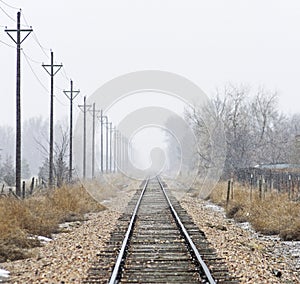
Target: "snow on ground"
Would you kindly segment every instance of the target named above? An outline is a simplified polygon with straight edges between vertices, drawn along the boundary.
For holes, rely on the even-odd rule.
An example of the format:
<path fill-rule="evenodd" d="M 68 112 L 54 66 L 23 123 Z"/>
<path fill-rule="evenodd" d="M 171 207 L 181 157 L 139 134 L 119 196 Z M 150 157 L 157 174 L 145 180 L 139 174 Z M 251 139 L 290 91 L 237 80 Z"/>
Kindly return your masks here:
<path fill-rule="evenodd" d="M 0 269 L 0 283 L 4 281 L 5 279 L 6 281 L 9 276 L 10 272 L 6 270 L 2 269 Z"/>

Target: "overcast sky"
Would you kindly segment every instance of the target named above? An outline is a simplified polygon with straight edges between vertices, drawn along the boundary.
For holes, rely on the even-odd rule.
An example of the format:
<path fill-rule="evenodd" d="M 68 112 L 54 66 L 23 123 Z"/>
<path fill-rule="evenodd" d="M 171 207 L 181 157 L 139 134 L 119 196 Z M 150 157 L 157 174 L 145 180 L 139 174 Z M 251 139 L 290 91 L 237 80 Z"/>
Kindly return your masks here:
<path fill-rule="evenodd" d="M 104 83 L 116 77 L 129 72 L 148 69 L 154 69 L 173 72 L 192 80 L 208 95 L 212 94 L 216 87 L 220 87 L 229 82 L 238 84 L 243 83 L 256 87 L 260 86 L 280 92 L 280 109 L 287 113 L 300 112 L 300 4 L 299 0 L 212 0 L 178 1 L 174 0 L 94 1 L 55 0 L 50 1 L 16 0 L 0 1 L 0 96 L 0 124 L 15 124 L 15 88 L 16 52 L 14 43 L 4 32 L 5 26 L 15 29 L 16 23 L 5 14 L 9 14 L 15 21 L 17 10 L 6 5 L 22 8 L 22 24 L 32 25 L 34 32 L 22 45 L 35 76 L 22 53 L 22 106 L 23 118 L 39 115 L 48 116 L 50 78 L 41 67 L 42 62 L 49 63 L 50 47 L 54 52 L 55 63 L 63 63 L 65 69 L 58 73 L 55 79 L 56 89 L 55 113 L 57 118 L 68 115 L 68 102 L 61 90 L 70 88 L 68 78 L 74 79 L 74 87 L 82 90 L 77 102 L 82 104 L 82 95 L 89 96 Z M 13 47 L 7 46 L 1 42 L 7 43 Z M 36 39 L 44 48 L 40 47 Z"/>

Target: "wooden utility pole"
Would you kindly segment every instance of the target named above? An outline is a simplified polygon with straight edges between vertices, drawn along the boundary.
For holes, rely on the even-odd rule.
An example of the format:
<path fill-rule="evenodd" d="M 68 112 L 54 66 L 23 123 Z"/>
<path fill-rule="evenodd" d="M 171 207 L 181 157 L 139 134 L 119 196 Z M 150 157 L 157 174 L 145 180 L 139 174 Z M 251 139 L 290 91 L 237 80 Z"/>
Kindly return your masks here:
<path fill-rule="evenodd" d="M 101 150 L 100 157 L 101 155 L 101 171 L 103 174 L 104 170 L 104 149 L 103 132 L 103 125 L 108 124 L 108 117 L 103 115 L 103 111 L 101 109 L 100 113 L 101 131 Z M 108 133 L 106 130 L 106 158 L 108 155 Z M 105 122 L 104 123 L 104 118 L 107 121 Z M 106 165 L 106 172 L 107 170 L 107 163 Z"/>
<path fill-rule="evenodd" d="M 110 140 L 109 138 L 110 142 L 110 155 L 109 153 L 110 159 L 110 164 L 109 162 L 110 166 L 110 172 L 112 172 L 112 133 L 113 129 L 112 126 L 112 122 L 110 122 Z"/>
<path fill-rule="evenodd" d="M 106 133 L 105 131 L 106 137 L 106 149 L 105 147 L 106 153 L 106 163 L 105 170 L 107 173 L 108 165 L 108 128 L 107 130 L 108 124 L 108 118 L 105 114 L 104 116 L 101 109 L 101 172 L 103 173 L 104 171 L 103 166 L 104 162 L 103 155 L 104 157 L 103 152 L 104 149 L 103 144 L 104 144 L 103 139 L 103 126 L 105 123 L 106 127 Z M 105 118 L 106 122 L 103 121 Z"/>
<path fill-rule="evenodd" d="M 72 170 L 73 170 L 72 166 L 73 146 L 73 123 L 73 100 L 77 97 L 80 92 L 79 90 L 75 91 L 73 89 L 73 82 L 71 79 L 70 84 L 70 91 L 66 91 L 66 90 L 63 91 L 65 95 L 66 95 L 70 102 L 70 126 L 69 149 L 69 182 L 73 181 L 72 180 Z"/>
<path fill-rule="evenodd" d="M 116 150 L 117 152 L 116 145 L 117 131 L 116 127 L 113 127 L 113 135 L 114 133 L 113 138 L 113 171 L 115 174 L 116 170 Z"/>
<path fill-rule="evenodd" d="M 118 137 L 118 143 L 117 147 L 118 151 L 117 155 L 118 159 L 118 167 L 121 171 L 122 169 L 122 135 L 119 131 L 118 134 L 119 134 Z"/>
<path fill-rule="evenodd" d="M 108 130 L 109 124 L 108 119 L 106 123 L 105 122 L 106 126 L 106 172 L 108 172 Z"/>
<path fill-rule="evenodd" d="M 16 82 L 16 167 L 16 195 L 21 197 L 21 45 L 28 36 L 33 31 L 31 27 L 28 29 L 21 29 L 21 25 L 20 21 L 21 15 L 20 10 L 17 14 L 17 29 L 4 29 L 9 36 L 15 43 L 17 46 L 17 59 Z M 21 34 L 25 32 L 25 36 L 21 40 Z M 16 32 L 16 38 L 13 36 Z"/>
<path fill-rule="evenodd" d="M 122 145 L 122 149 L 123 153 L 122 157 L 123 163 L 122 162 L 123 170 L 124 172 L 126 165 L 126 154 L 127 156 L 126 145 L 127 141 L 125 136 L 122 136 L 122 141 L 123 139 Z"/>
<path fill-rule="evenodd" d="M 42 66 L 50 76 L 51 78 L 51 83 L 50 104 L 50 132 L 49 153 L 49 187 L 53 187 L 53 147 L 54 141 L 53 136 L 54 138 L 53 131 L 53 127 L 54 105 L 53 100 L 54 102 L 54 77 L 62 67 L 62 64 L 56 65 L 54 63 L 53 53 L 51 50 L 51 63 L 48 65 L 42 64 Z"/>
<path fill-rule="evenodd" d="M 97 110 L 96 111 L 95 103 L 93 103 L 93 107 L 92 112 L 93 121 L 92 138 L 92 179 L 94 179 L 95 175 L 95 143 L 96 135 L 95 137 L 96 125 L 96 113 L 98 113 L 101 111 Z"/>
<path fill-rule="evenodd" d="M 122 172 L 123 168 L 123 137 L 122 133 L 120 133 L 119 140 L 119 167 L 121 170 Z"/>
<path fill-rule="evenodd" d="M 101 135 L 100 140 L 100 161 L 101 173 L 103 173 L 103 111 L 101 108 L 100 113 L 100 130 L 101 134 L 99 135 Z"/>
<path fill-rule="evenodd" d="M 78 105 L 83 112 L 84 116 L 83 131 L 84 129 L 83 138 L 83 179 L 87 178 L 86 177 L 86 114 L 89 109 L 90 109 L 91 105 L 87 105 L 86 102 L 86 96 L 84 96 L 84 104 L 82 105 Z"/>
<path fill-rule="evenodd" d="M 95 171 L 94 166 L 95 168 L 95 113 L 96 111 L 95 107 L 95 103 L 93 103 L 93 121 L 92 138 L 92 179 L 94 179 Z"/>

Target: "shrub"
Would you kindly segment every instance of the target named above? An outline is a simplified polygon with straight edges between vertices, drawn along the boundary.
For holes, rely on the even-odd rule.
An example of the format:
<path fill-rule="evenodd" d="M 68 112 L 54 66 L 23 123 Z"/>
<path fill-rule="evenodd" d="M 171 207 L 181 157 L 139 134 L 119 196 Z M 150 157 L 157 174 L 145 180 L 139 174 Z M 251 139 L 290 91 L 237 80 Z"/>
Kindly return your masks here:
<path fill-rule="evenodd" d="M 233 218 L 239 222 L 243 222 L 248 221 L 256 231 L 269 235 L 277 234 L 284 240 L 300 240 L 300 203 L 289 200 L 287 194 L 279 194 L 275 192 L 266 192 L 263 199 L 259 198 L 258 190 L 253 190 L 252 201 L 250 199 L 250 189 L 237 184 L 234 185 L 234 190 L 233 199 L 230 199 L 227 208 L 226 207 L 227 183 L 219 183 L 210 196 L 211 201 L 222 206 L 226 209 L 226 214 L 228 218 Z"/>
<path fill-rule="evenodd" d="M 58 232 L 59 223 L 67 221 L 83 220 L 83 214 L 90 212 L 94 212 L 104 210 L 104 207 L 92 199 L 88 193 L 82 187 L 78 186 L 69 187 L 70 186 L 66 186 L 47 192 L 47 194 L 39 194 L 24 200 L 19 200 L 13 197 L 4 197 L 0 198 L 0 262 L 8 259 L 13 260 L 27 257 L 28 253 L 24 249 L 39 245 L 39 242 L 35 239 L 29 238 L 30 235 L 40 235 L 50 237 L 52 233 Z"/>

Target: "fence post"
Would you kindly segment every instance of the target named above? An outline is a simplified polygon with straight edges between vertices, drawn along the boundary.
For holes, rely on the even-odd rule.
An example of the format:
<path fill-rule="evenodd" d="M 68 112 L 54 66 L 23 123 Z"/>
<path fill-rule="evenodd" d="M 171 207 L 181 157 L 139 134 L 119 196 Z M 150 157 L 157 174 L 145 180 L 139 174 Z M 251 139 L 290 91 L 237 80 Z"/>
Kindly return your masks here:
<path fill-rule="evenodd" d="M 230 186 L 231 190 L 231 197 L 232 201 L 234 197 L 233 189 L 233 187 L 234 181 L 233 183 L 233 178 L 231 178 L 231 188 Z"/>
<path fill-rule="evenodd" d="M 5 185 L 4 182 L 1 190 L 2 195 L 4 193 L 4 189 Z"/>
<path fill-rule="evenodd" d="M 262 179 L 260 176 L 259 183 L 259 197 L 262 201 Z"/>
<path fill-rule="evenodd" d="M 26 184 L 25 186 L 25 181 L 23 181 L 22 188 L 22 198 L 25 199 L 25 193 L 26 187 L 25 189 Z"/>
<path fill-rule="evenodd" d="M 266 195 L 267 189 L 267 181 L 265 176 L 264 175 L 262 179 L 263 185 L 263 198 L 264 200 Z"/>
<path fill-rule="evenodd" d="M 32 179 L 30 187 L 30 195 L 32 195 L 34 187 L 35 180 L 33 176 Z"/>
<path fill-rule="evenodd" d="M 227 194 L 226 203 L 226 209 L 228 207 L 230 195 L 231 182 L 232 181 L 228 180 Z"/>
<path fill-rule="evenodd" d="M 299 196 L 299 191 L 300 193 L 299 187 L 300 189 L 300 182 L 299 184 L 300 178 L 298 175 L 297 180 L 297 196 Z"/>
<path fill-rule="evenodd" d="M 253 175 L 251 172 L 250 179 L 250 200 L 252 203 L 252 199 L 253 185 Z"/>
<path fill-rule="evenodd" d="M 291 174 L 289 174 L 288 177 L 288 197 L 290 201 L 291 198 Z"/>

